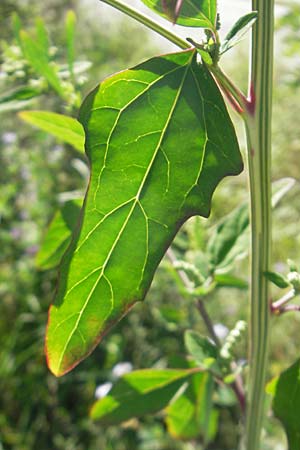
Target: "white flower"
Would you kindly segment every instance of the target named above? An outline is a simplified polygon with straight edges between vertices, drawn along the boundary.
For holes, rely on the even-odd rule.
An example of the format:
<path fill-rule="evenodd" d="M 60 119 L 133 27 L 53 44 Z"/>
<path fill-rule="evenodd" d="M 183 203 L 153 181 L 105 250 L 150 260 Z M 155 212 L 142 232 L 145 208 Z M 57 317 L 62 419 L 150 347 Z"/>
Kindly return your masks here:
<path fill-rule="evenodd" d="M 220 323 L 219 323 L 213 326 L 214 331 L 218 338 L 222 340 L 223 339 L 225 339 L 228 334 L 229 331 L 227 327 Z"/>
<path fill-rule="evenodd" d="M 118 378 L 127 373 L 131 372 L 133 367 L 131 363 L 129 362 L 122 362 L 115 365 L 112 370 L 112 375 L 116 378 Z"/>
<path fill-rule="evenodd" d="M 7 132 L 2 134 L 2 140 L 4 144 L 9 145 L 14 144 L 16 141 L 17 137 L 16 133 L 12 132 Z"/>
<path fill-rule="evenodd" d="M 98 386 L 97 387 L 95 391 L 95 397 L 96 399 L 100 399 L 104 397 L 108 394 L 112 387 L 113 386 L 111 382 L 107 382 Z"/>

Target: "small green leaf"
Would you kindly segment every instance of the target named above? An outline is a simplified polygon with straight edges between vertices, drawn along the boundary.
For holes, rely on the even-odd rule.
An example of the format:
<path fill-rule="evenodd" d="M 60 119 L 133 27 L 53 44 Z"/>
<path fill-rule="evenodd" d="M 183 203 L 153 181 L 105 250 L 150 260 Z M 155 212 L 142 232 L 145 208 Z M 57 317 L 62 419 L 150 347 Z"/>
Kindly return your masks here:
<path fill-rule="evenodd" d="M 214 232 L 208 242 L 207 251 L 210 263 L 215 270 L 226 271 L 230 269 L 234 261 L 247 255 L 249 247 L 249 214 L 247 204 L 242 204 L 226 216 L 216 227 Z M 272 183 L 272 206 L 274 209 L 295 184 L 294 178 L 283 178 Z"/>
<path fill-rule="evenodd" d="M 234 210 L 223 219 L 217 226 L 214 233 L 209 240 L 207 248 L 209 255 L 211 265 L 215 268 L 228 267 L 235 259 L 246 251 L 243 238 L 245 232 L 248 228 L 249 224 L 249 218 L 248 205 L 244 204 Z"/>
<path fill-rule="evenodd" d="M 83 200 L 74 201 L 74 200 L 65 203 L 60 210 L 58 210 L 50 223 L 42 244 L 36 256 L 36 264 L 39 269 L 43 270 L 47 270 L 55 267 L 59 264 L 61 259 L 71 240 L 71 236 L 79 217 L 80 209 Z"/>
<path fill-rule="evenodd" d="M 293 260 L 289 259 L 288 258 L 287 263 L 289 267 L 290 272 L 298 272 L 299 270 L 298 266 L 297 265 Z"/>
<path fill-rule="evenodd" d="M 172 22 L 176 21 L 180 25 L 190 27 L 197 27 L 210 29 L 214 31 L 216 27 L 216 17 L 217 13 L 216 0 L 183 0 L 180 8 L 179 15 L 176 11 L 177 0 L 142 0 L 144 4 L 161 16 Z"/>
<path fill-rule="evenodd" d="M 196 372 L 193 368 L 184 370 L 176 369 L 146 369 L 128 373 L 118 380 L 108 395 L 96 402 L 93 406 L 90 413 L 91 418 L 100 422 L 106 425 L 118 424 L 131 418 L 155 413 L 161 410 L 167 406 L 183 383 Z"/>
<path fill-rule="evenodd" d="M 289 450 L 299 450 L 300 446 L 300 417 L 299 413 L 300 407 L 300 360 L 298 359 L 295 363 L 286 370 L 278 377 L 272 380 L 267 387 L 267 392 L 273 396 L 273 403 L 272 405 L 275 416 L 280 420 L 287 434 L 289 445 Z"/>
<path fill-rule="evenodd" d="M 245 15 L 238 19 L 238 20 L 233 26 L 226 36 L 224 42 L 221 47 L 221 53 L 225 53 L 227 51 L 239 42 L 242 38 L 253 25 L 257 18 L 257 12 L 255 11 Z"/>
<path fill-rule="evenodd" d="M 12 26 L 15 38 L 20 47 L 21 47 L 20 33 L 22 26 L 22 24 L 20 18 L 18 14 L 14 12 L 12 15 Z"/>
<path fill-rule="evenodd" d="M 43 49 L 44 54 L 47 55 L 47 56 L 49 60 L 49 48 L 50 44 L 47 30 L 46 29 L 44 22 L 42 18 L 38 17 L 35 22 L 36 28 L 35 26 L 36 31 L 37 43 L 41 49 Z"/>
<path fill-rule="evenodd" d="M 207 51 L 199 49 L 198 50 L 198 51 L 201 56 L 203 62 L 208 65 L 208 66 L 213 64 L 213 61 L 210 55 Z"/>
<path fill-rule="evenodd" d="M 74 70 L 74 38 L 75 34 L 76 16 L 74 12 L 75 11 L 69 10 L 67 13 L 66 17 L 66 21 L 65 25 L 66 29 L 67 53 L 68 57 L 68 64 L 70 73 L 73 74 Z"/>
<path fill-rule="evenodd" d="M 12 111 L 18 111 L 28 107 L 31 105 L 32 101 L 31 99 L 27 100 L 23 100 L 17 101 L 19 100 L 13 100 L 1 103 L 0 104 L 0 114 L 2 113 L 6 113 Z"/>
<path fill-rule="evenodd" d="M 5 93 L 0 96 L 0 104 L 1 104 L 13 101 L 20 101 L 29 100 L 37 96 L 41 93 L 38 89 L 32 87 L 26 86 L 20 86 L 16 88 Z"/>
<path fill-rule="evenodd" d="M 216 415 L 212 407 L 212 397 L 214 384 L 212 377 L 209 373 L 205 372 L 196 374 L 188 381 L 186 387 L 182 389 L 182 393 L 179 392 L 176 397 L 166 409 L 166 422 L 168 431 L 175 439 L 193 439 L 202 437 L 207 444 L 213 437 L 215 428 Z"/>
<path fill-rule="evenodd" d="M 62 141 L 68 143 L 80 152 L 84 152 L 84 131 L 82 125 L 75 119 L 71 117 L 60 114 L 44 111 L 23 111 L 18 114 L 23 120 L 56 137 Z"/>
<path fill-rule="evenodd" d="M 200 334 L 191 330 L 186 331 L 184 336 L 185 346 L 190 355 L 193 357 L 198 366 L 204 369 L 211 369 L 220 372 L 217 364 L 218 354 L 218 350 L 215 344 L 206 337 L 201 336 Z"/>
<path fill-rule="evenodd" d="M 73 237 L 72 243 L 65 255 L 60 270 L 60 279 L 56 299 L 50 310 L 46 343 L 49 367 L 57 375 L 62 375 L 87 356 L 112 325 L 124 315 L 135 302 L 143 300 L 149 288 L 158 265 L 182 223 L 193 215 L 199 214 L 205 216 L 209 214 L 212 194 L 220 180 L 228 174 L 238 174 L 243 169 L 235 132 L 219 90 L 206 68 L 196 62 L 196 51 L 192 50 L 154 58 L 130 70 L 125 71 L 108 78 L 89 95 L 82 106 L 80 116 L 86 135 L 86 151 L 91 165 L 91 177 L 81 216 L 81 221 Z"/>
<path fill-rule="evenodd" d="M 224 384 L 219 384 L 217 390 L 215 394 L 214 402 L 216 405 L 220 405 L 222 407 L 231 407 L 237 404 L 237 398 L 231 387 Z"/>
<path fill-rule="evenodd" d="M 289 287 L 290 285 L 290 284 L 287 278 L 282 274 L 277 272 L 267 271 L 263 273 L 267 279 L 278 287 L 283 289 Z"/>
<path fill-rule="evenodd" d="M 286 177 L 281 179 L 277 180 L 272 183 L 272 208 L 274 208 L 278 206 L 280 202 L 284 197 L 296 184 L 296 180 L 290 177 Z"/>
<path fill-rule="evenodd" d="M 217 284 L 217 287 L 231 287 L 241 289 L 247 289 L 248 287 L 248 282 L 231 274 L 227 273 L 216 273 L 214 276 L 214 280 Z"/>
<path fill-rule="evenodd" d="M 57 93 L 63 97 L 64 97 L 64 90 L 61 84 L 60 80 L 54 67 L 50 64 L 49 60 L 48 55 L 40 45 L 26 32 L 21 29 L 20 34 L 21 44 L 24 55 L 30 64 L 37 74 L 43 76 Z"/>

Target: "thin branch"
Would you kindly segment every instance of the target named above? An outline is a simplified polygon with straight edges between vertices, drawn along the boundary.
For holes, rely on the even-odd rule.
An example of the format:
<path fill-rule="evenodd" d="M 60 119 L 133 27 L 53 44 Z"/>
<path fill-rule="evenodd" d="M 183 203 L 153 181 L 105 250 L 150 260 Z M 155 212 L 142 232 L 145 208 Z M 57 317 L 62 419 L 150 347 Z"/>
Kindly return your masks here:
<path fill-rule="evenodd" d="M 183 49 L 191 48 L 190 44 L 177 35 L 167 30 L 162 26 L 152 19 L 151 19 L 134 8 L 126 4 L 119 0 L 99 0 L 111 6 L 144 25 L 148 28 L 154 31 L 162 36 L 168 40 L 172 43 Z"/>
<path fill-rule="evenodd" d="M 276 301 L 271 304 L 271 311 L 276 314 L 279 310 L 280 311 L 283 306 L 295 297 L 295 290 L 293 289 L 283 296 L 283 297 Z"/>
<path fill-rule="evenodd" d="M 277 314 L 280 315 L 287 312 L 295 312 L 300 311 L 300 305 L 293 304 L 289 304 L 289 305 L 284 306 L 280 308 L 277 310 L 276 311 Z"/>
<path fill-rule="evenodd" d="M 201 316 L 212 339 L 216 345 L 216 346 L 220 348 L 221 347 L 221 343 L 218 337 L 215 332 L 212 322 L 204 305 L 204 302 L 200 299 L 198 299 L 196 303 L 197 308 L 200 313 Z"/>

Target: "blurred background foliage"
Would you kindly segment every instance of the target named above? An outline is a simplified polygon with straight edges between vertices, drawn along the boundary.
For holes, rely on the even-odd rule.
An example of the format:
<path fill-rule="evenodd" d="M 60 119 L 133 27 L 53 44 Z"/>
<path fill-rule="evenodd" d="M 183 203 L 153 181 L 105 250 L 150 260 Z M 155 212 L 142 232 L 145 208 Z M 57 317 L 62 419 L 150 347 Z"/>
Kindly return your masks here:
<path fill-rule="evenodd" d="M 161 414 L 129 422 L 120 427 L 104 427 L 92 422 L 88 415 L 100 386 L 115 379 L 119 362 L 128 362 L 133 369 L 176 367 L 185 353 L 183 339 L 184 332 L 191 328 L 206 334 L 205 326 L 196 311 L 194 301 L 178 287 L 178 281 L 167 261 L 163 261 L 145 303 L 137 305 L 111 332 L 89 358 L 71 373 L 61 379 L 54 378 L 46 368 L 43 345 L 47 311 L 55 290 L 56 270 L 41 271 L 37 268 L 36 257 L 47 227 L 58 207 L 68 200 L 79 196 L 86 186 L 87 176 L 84 156 L 55 138 L 21 121 L 17 114 L 18 110 L 41 109 L 76 116 L 81 99 L 98 82 L 107 75 L 135 64 L 168 48 L 162 40 L 154 39 L 140 26 L 95 3 L 77 0 L 30 0 L 2 0 L 0 6 L 1 67 L 0 72 L 0 179 L 1 183 L 0 214 L 0 449 L 11 450 L 188 450 L 204 448 L 200 437 L 190 441 L 176 439 L 167 433 Z M 277 24 L 278 34 L 275 83 L 273 180 L 291 176 L 297 181 L 274 211 L 274 269 L 285 274 L 288 270 L 287 257 L 299 262 L 300 237 L 297 228 L 300 212 L 299 165 L 300 129 L 298 125 L 300 112 L 299 6 L 288 5 L 283 9 Z M 176 239 L 174 247 L 177 257 L 193 264 L 203 260 L 203 252 L 220 219 L 247 199 L 246 173 L 236 178 L 223 180 L 215 195 L 211 217 L 207 220 L 195 217 L 186 224 Z M 247 290 L 220 287 L 204 298 L 221 341 L 239 319 L 248 319 Z M 299 357 L 298 336 L 300 324 L 300 315 L 287 315 L 274 319 L 272 335 L 270 378 Z M 219 416 L 218 430 L 209 446 L 209 450 L 235 450 L 238 432 L 237 406 L 228 393 L 215 399 Z M 18 36 L 19 25 L 32 38 L 36 32 L 44 35 L 50 70 L 54 70 L 61 89 L 55 87 L 39 67 L 33 67 L 21 51 Z M 225 68 L 243 88 L 246 83 L 247 45 L 243 44 L 224 60 Z M 266 425 L 265 449 L 285 449 L 285 441 L 278 423 L 271 418 Z M 66 16 L 69 9 L 76 13 L 75 38 L 75 62 L 72 71 L 68 63 L 68 34 L 66 30 Z M 248 257 L 236 262 L 231 273 L 248 282 Z M 235 350 L 237 359 L 245 359 L 247 342 L 245 335 Z M 18 89 L 20 98 L 8 99 Z M 274 299 L 281 294 L 274 287 Z M 238 128 L 243 147 L 243 136 L 238 123 Z M 22 24 L 18 24 L 15 13 L 21 18 Z"/>

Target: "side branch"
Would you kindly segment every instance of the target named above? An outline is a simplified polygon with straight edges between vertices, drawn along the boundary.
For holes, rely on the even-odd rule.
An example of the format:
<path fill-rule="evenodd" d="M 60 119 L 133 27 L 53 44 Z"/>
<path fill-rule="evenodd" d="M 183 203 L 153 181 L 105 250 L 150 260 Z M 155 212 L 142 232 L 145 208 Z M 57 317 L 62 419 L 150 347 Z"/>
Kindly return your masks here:
<path fill-rule="evenodd" d="M 119 0 L 99 0 L 111 6 L 120 11 L 126 15 L 134 19 L 148 28 L 154 31 L 182 49 L 186 49 L 191 48 L 191 45 L 176 34 L 169 31 L 152 19 L 151 19 L 134 8 L 126 4 Z"/>

